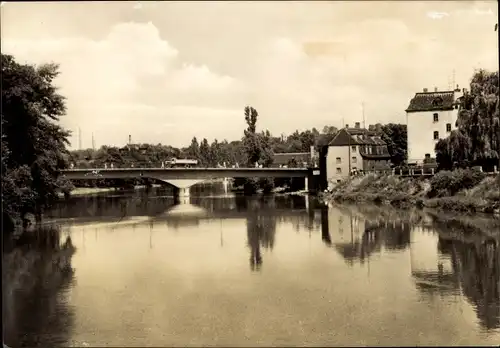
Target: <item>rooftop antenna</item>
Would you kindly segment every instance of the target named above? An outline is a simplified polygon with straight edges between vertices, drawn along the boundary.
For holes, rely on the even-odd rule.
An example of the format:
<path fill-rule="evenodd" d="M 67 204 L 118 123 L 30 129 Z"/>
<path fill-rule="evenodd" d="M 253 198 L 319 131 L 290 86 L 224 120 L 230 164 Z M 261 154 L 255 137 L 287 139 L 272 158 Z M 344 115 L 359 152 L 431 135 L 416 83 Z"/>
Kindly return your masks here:
<path fill-rule="evenodd" d="M 366 125 L 365 112 L 365 107 L 364 109 L 365 104 L 363 100 L 362 105 L 362 110 L 363 124 L 363 128 L 366 129 Z"/>
<path fill-rule="evenodd" d="M 455 86 L 455 69 L 453 69 L 452 74 L 452 84 L 450 90 L 452 90 Z"/>
<path fill-rule="evenodd" d="M 81 129 L 79 126 L 78 130 L 79 144 L 79 150 L 83 149 L 82 148 L 82 144 L 81 133 Z"/>

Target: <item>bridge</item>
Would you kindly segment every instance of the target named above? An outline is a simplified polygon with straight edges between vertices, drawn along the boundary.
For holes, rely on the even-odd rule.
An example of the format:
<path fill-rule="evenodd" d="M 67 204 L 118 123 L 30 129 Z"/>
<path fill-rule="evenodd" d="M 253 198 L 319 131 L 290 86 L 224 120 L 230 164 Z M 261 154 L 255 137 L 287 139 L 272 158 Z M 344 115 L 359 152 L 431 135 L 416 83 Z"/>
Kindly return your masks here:
<path fill-rule="evenodd" d="M 209 179 L 226 178 L 295 178 L 299 177 L 305 179 L 305 189 L 309 191 L 309 181 L 315 176 L 319 176 L 319 169 L 315 168 L 104 168 L 95 168 L 93 169 L 70 169 L 62 171 L 63 176 L 70 180 L 120 179 L 149 178 L 165 182 L 177 188 L 177 194 L 180 196 L 189 196 L 189 188 L 194 185 Z"/>

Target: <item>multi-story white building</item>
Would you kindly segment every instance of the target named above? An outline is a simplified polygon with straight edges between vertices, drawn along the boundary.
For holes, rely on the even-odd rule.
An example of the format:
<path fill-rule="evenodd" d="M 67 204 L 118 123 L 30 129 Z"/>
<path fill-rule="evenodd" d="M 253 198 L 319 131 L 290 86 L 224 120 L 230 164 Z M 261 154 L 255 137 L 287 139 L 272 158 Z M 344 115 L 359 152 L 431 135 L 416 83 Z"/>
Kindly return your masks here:
<path fill-rule="evenodd" d="M 326 161 L 325 167 L 326 173 L 326 180 L 331 184 L 337 183 L 347 178 L 355 172 L 368 172 L 378 170 L 390 169 L 390 155 L 388 151 L 387 144 L 381 139 L 380 135 L 361 127 L 359 122 L 356 122 L 354 129 L 347 126 L 339 130 L 333 140 L 329 143 L 325 153 Z"/>
<path fill-rule="evenodd" d="M 461 98 L 465 90 L 460 90 L 457 85 L 456 89 L 452 91 L 438 91 L 436 87 L 434 92 L 428 92 L 427 88 L 423 88 L 423 92 L 416 93 L 406 110 L 407 122 L 408 146 L 408 164 L 422 164 L 425 158 L 435 158 L 435 146 L 439 139 L 445 138 L 450 135 L 451 131 L 456 129 L 456 123 L 460 106 Z"/>

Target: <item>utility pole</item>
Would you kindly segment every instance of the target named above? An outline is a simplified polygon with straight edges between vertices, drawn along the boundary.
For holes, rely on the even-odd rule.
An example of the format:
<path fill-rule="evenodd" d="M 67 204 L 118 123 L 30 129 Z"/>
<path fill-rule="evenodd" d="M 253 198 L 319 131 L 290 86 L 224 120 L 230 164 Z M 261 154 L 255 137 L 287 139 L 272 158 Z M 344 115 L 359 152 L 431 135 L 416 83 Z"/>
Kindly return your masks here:
<path fill-rule="evenodd" d="M 92 132 L 92 147 L 95 152 L 95 142 L 94 135 Z"/>

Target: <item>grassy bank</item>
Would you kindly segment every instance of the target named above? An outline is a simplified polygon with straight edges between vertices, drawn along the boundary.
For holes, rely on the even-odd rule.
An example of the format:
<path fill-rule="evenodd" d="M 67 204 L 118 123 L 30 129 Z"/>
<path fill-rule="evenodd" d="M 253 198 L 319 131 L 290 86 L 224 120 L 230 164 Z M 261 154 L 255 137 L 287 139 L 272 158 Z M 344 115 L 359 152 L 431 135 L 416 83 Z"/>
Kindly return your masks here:
<path fill-rule="evenodd" d="M 500 175 L 492 176 L 487 176 L 483 173 L 471 170 L 458 170 L 451 172 L 442 170 L 430 179 L 422 177 L 409 178 L 397 176 L 372 174 L 361 177 L 354 177 L 338 184 L 329 192 L 323 194 L 323 199 L 340 202 L 355 203 L 368 202 L 380 204 L 389 204 L 396 207 L 406 208 L 410 207 L 429 208 L 451 211 L 467 212 L 500 213 Z"/>
<path fill-rule="evenodd" d="M 79 187 L 71 191 L 71 196 L 87 195 L 92 194 L 107 192 L 115 191 L 116 189 L 117 188 L 111 188 L 113 187 L 105 188 L 85 187 Z M 64 194 L 60 192 L 60 193 L 57 194 L 61 197 L 64 197 Z"/>

